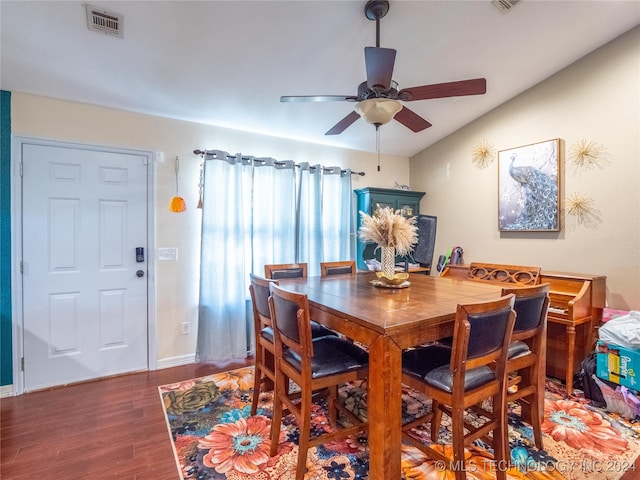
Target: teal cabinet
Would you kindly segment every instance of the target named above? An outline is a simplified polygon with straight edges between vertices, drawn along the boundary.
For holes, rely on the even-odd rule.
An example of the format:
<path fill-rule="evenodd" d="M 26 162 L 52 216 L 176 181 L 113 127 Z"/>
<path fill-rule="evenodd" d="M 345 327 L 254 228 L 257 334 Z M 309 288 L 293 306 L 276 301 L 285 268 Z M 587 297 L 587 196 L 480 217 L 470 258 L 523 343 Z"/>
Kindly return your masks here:
<path fill-rule="evenodd" d="M 362 223 L 361 211 L 371 215 L 380 207 L 391 207 L 394 211 L 398 210 L 404 215 L 408 217 L 417 216 L 420 212 L 420 201 L 426 192 L 420 192 L 396 189 L 387 189 L 383 188 L 367 187 L 368 188 L 358 189 L 354 191 L 356 195 L 357 217 L 356 224 L 358 232 Z M 363 242 L 357 237 L 356 250 L 356 258 L 357 268 L 361 270 L 368 270 L 364 261 L 373 258 L 380 259 L 380 252 L 375 250 L 377 246 L 375 243 Z"/>

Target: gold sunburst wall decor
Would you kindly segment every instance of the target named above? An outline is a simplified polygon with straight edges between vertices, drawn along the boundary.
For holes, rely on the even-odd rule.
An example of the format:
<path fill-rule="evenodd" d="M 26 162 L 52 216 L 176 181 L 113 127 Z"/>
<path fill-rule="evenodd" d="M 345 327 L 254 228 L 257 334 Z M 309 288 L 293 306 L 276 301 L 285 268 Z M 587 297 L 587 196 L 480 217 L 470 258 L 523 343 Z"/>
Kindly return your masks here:
<path fill-rule="evenodd" d="M 580 193 L 573 193 L 566 198 L 567 210 L 567 214 L 576 218 L 578 223 L 588 227 L 595 227 L 600 223 L 601 219 L 600 212 L 595 207 L 595 203 L 593 199 Z"/>
<path fill-rule="evenodd" d="M 600 156 L 601 156 L 604 150 L 604 147 L 592 141 L 582 139 L 573 144 L 569 153 L 569 158 L 578 168 L 590 168 L 596 165 Z"/>
<path fill-rule="evenodd" d="M 474 165 L 478 168 L 485 168 L 495 160 L 496 155 L 496 151 L 495 146 L 486 140 L 483 140 L 473 147 L 472 154 L 472 161 Z"/>
<path fill-rule="evenodd" d="M 580 193 L 572 193 L 567 199 L 567 203 L 568 209 L 567 214 L 575 216 L 582 216 L 590 211 L 593 207 L 594 203 L 593 199 L 590 198 Z"/>

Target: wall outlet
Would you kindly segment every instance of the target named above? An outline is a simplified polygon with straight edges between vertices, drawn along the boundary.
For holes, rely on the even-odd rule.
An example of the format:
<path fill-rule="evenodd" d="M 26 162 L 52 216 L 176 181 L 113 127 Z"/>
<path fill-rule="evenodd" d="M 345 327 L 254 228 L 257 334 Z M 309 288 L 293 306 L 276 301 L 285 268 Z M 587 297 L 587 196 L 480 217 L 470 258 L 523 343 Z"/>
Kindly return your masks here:
<path fill-rule="evenodd" d="M 190 334 L 190 322 L 182 322 L 181 327 L 181 334 L 186 335 Z"/>
<path fill-rule="evenodd" d="M 169 248 L 158 248 L 157 252 L 157 256 L 158 260 L 163 261 L 177 261 L 178 257 L 178 249 L 174 247 Z"/>

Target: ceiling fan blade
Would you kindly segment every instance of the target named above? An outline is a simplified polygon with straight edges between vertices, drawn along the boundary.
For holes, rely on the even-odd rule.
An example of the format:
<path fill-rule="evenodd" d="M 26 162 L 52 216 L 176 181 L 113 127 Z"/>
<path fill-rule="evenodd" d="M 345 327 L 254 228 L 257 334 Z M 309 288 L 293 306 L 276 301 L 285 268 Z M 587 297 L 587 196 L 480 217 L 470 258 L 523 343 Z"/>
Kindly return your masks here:
<path fill-rule="evenodd" d="M 308 96 L 281 96 L 280 101 L 284 103 L 295 102 L 320 102 L 343 101 L 358 101 L 357 97 L 352 96 L 338 95 L 310 95 Z"/>
<path fill-rule="evenodd" d="M 334 135 L 342 133 L 343 131 L 361 117 L 357 112 L 353 111 L 341 120 L 328 131 L 324 135 Z"/>
<path fill-rule="evenodd" d="M 427 128 L 432 126 L 432 124 L 405 106 L 397 113 L 394 118 L 399 122 L 414 132 L 419 132 Z"/>
<path fill-rule="evenodd" d="M 380 86 L 387 90 L 389 89 L 391 83 L 396 53 L 394 49 L 375 47 L 365 47 L 365 61 L 368 87 Z"/>
<path fill-rule="evenodd" d="M 402 89 L 399 93 L 397 97 L 404 101 L 412 101 L 439 98 L 482 94 L 486 93 L 486 79 L 481 78 L 466 80 L 427 85 Z"/>

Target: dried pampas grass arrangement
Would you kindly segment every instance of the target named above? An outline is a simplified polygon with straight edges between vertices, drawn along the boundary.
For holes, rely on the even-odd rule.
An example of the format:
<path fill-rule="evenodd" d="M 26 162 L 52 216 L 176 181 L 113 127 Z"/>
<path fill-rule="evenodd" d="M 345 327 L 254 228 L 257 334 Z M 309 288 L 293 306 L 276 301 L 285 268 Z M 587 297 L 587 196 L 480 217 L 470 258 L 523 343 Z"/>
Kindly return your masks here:
<path fill-rule="evenodd" d="M 359 212 L 362 217 L 362 224 L 359 230 L 358 234 L 361 240 L 373 242 L 377 244 L 381 247 L 394 247 L 398 255 L 406 255 L 411 252 L 412 248 L 417 242 L 417 229 L 415 217 L 406 217 L 400 214 L 400 211 L 394 211 L 390 208 L 377 208 L 373 215 L 369 215 L 364 212 Z"/>

